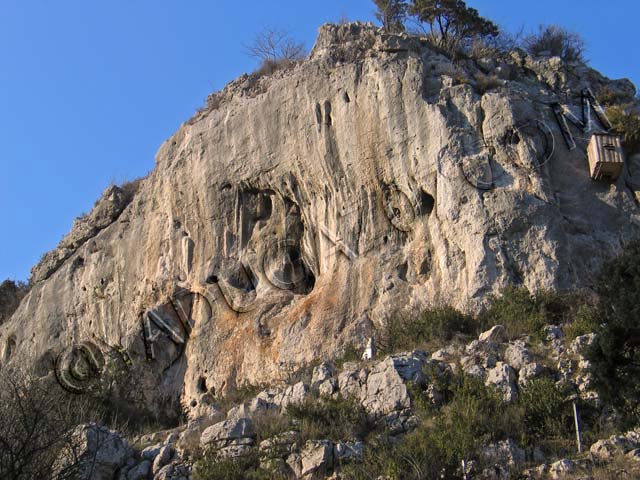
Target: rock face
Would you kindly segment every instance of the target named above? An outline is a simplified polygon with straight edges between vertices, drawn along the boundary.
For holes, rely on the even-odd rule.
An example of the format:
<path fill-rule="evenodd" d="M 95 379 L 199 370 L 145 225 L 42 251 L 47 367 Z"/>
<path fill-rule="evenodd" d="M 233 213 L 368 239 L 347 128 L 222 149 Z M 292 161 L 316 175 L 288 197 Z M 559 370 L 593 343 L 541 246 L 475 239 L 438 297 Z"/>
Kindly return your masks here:
<path fill-rule="evenodd" d="M 534 61 L 522 53 L 480 64 L 505 79 L 500 87 L 481 94 L 473 83 L 479 67 L 471 59 L 456 66 L 416 38 L 384 35 L 370 25 L 322 26 L 317 43 L 308 61 L 269 77 L 243 76 L 209 99 L 207 107 L 186 123 L 159 149 L 154 170 L 131 196 L 113 186 L 92 211 L 32 272 L 33 287 L 9 321 L 0 326 L 2 362 L 34 365 L 45 375 L 57 358 L 59 369 L 68 368 L 67 355 L 80 355 L 101 376 L 108 361 L 118 361 L 135 381 L 139 401 L 156 409 L 169 397 L 191 411 L 206 406 L 210 398 L 243 384 L 285 380 L 299 367 L 318 358 L 332 358 L 350 344 L 362 347 L 398 308 L 418 308 L 441 300 L 467 310 L 478 310 L 486 296 L 511 283 L 534 289 L 587 285 L 604 257 L 619 251 L 623 242 L 636 235 L 639 210 L 627 173 L 614 184 L 592 182 L 585 157 L 586 140 L 568 152 L 548 104 L 557 100 L 578 111 L 582 88 L 629 89 L 628 81 L 611 82 L 585 66 L 569 67 L 552 59 Z M 83 390 L 89 381 L 79 385 L 61 373 L 67 388 Z"/>
<path fill-rule="evenodd" d="M 111 480 L 118 469 L 124 466 L 133 454 L 133 450 L 126 441 L 120 435 L 105 428 L 91 423 L 77 426 L 72 435 L 73 445 L 65 448 L 61 453 L 57 465 L 61 472 L 75 464 L 74 474 L 80 479 Z"/>

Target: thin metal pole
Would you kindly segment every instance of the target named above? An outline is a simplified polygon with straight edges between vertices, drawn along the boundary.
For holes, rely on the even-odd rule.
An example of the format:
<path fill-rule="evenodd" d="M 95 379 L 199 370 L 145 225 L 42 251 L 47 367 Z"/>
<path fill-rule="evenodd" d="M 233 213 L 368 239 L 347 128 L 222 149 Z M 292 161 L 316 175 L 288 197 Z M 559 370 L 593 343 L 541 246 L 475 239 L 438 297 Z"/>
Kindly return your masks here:
<path fill-rule="evenodd" d="M 579 423 L 577 407 L 575 400 L 573 403 L 573 409 L 575 425 L 577 443 L 578 449 L 578 454 L 582 453 L 582 447 L 581 440 Z"/>

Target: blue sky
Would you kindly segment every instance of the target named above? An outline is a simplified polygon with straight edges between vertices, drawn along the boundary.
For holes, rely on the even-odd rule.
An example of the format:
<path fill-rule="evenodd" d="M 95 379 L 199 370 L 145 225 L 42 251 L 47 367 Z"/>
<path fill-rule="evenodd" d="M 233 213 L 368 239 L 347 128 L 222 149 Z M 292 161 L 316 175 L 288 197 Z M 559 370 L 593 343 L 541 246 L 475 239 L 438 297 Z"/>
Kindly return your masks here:
<path fill-rule="evenodd" d="M 244 46 L 264 26 L 286 29 L 311 48 L 319 25 L 345 17 L 352 20 L 374 20 L 371 0 L 263 1 L 226 2 L 215 0 L 0 0 L 0 210 L 3 218 L 0 239 L 0 278 L 27 279 L 30 269 L 45 251 L 52 249 L 69 230 L 74 218 L 89 210 L 107 185 L 142 176 L 153 168 L 155 151 L 202 104 L 207 95 L 241 74 L 253 70 L 257 62 L 244 54 Z M 587 55 L 592 65 L 611 78 L 628 77 L 640 84 L 640 67 L 636 29 L 640 11 L 638 0 L 619 0 L 615 2 L 559 0 L 514 1 L 500 0 L 471 0 L 467 3 L 509 30 L 531 30 L 541 23 L 559 23 L 581 33 L 589 43 Z"/>

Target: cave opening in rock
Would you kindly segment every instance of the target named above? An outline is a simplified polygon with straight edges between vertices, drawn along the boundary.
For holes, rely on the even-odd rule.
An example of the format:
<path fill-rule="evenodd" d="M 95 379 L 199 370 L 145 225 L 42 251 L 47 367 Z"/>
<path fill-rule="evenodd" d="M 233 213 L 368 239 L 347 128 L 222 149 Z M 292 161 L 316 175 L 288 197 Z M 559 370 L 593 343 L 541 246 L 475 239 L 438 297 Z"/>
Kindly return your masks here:
<path fill-rule="evenodd" d="M 198 379 L 197 384 L 197 389 L 199 393 L 204 393 L 208 392 L 208 388 L 206 383 L 206 379 L 204 377 L 200 376 Z"/>
<path fill-rule="evenodd" d="M 435 200 L 433 196 L 425 191 L 421 189 L 420 192 L 420 197 L 419 201 L 420 201 L 419 207 L 421 215 L 430 215 L 435 207 Z"/>

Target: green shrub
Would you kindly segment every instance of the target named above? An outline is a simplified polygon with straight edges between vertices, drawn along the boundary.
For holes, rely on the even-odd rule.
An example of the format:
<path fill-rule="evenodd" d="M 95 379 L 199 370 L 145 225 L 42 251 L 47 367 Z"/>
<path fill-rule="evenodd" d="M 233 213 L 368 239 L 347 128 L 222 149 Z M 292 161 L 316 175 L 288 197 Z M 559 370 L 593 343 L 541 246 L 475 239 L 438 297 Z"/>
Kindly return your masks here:
<path fill-rule="evenodd" d="M 476 332 L 476 328 L 472 318 L 451 307 L 441 307 L 426 310 L 417 315 L 400 315 L 390 320 L 380 341 L 378 351 L 382 354 L 392 353 L 404 350 L 409 350 L 426 344 L 430 342 L 437 342 L 442 343 L 451 341 L 456 334 L 471 334 Z"/>
<path fill-rule="evenodd" d="M 227 393 L 224 397 L 220 396 L 216 398 L 222 410 L 226 411 L 234 406 L 245 402 L 251 399 L 262 391 L 267 389 L 269 385 L 263 384 L 253 384 L 245 383 Z"/>
<path fill-rule="evenodd" d="M 508 287 L 498 296 L 490 297 L 490 305 L 481 313 L 479 319 L 483 329 L 499 324 L 505 326 L 508 339 L 512 340 L 524 334 L 529 334 L 541 340 L 543 327 L 548 324 L 559 324 L 564 323 L 570 318 L 578 300 L 570 295 L 564 295 L 549 291 L 541 291 L 533 296 L 525 287 Z"/>
<path fill-rule="evenodd" d="M 599 298 L 597 314 L 601 325 L 597 332 L 596 340 L 585 356 L 592 362 L 591 372 L 594 384 L 604 402 L 612 404 L 618 408 L 623 421 L 634 424 L 640 420 L 640 384 L 637 380 L 640 376 L 640 290 L 640 241 L 635 241 L 628 245 L 620 256 L 606 263 L 601 270 L 597 283 Z"/>
<path fill-rule="evenodd" d="M 262 440 L 274 437 L 285 432 L 293 430 L 294 428 L 290 418 L 282 414 L 276 410 L 270 409 L 256 412 L 252 417 L 258 437 L 258 443 Z"/>
<path fill-rule="evenodd" d="M 385 31 L 391 33 L 401 33 L 405 31 L 404 22 L 407 12 L 407 6 L 404 0 L 373 0 L 377 8 L 375 15 L 377 19 L 381 22 Z"/>
<path fill-rule="evenodd" d="M 346 480 L 369 480 L 377 478 L 385 478 L 398 479 L 403 478 L 401 470 L 393 441 L 388 435 L 380 435 L 379 437 L 371 439 L 367 444 L 363 454 L 362 462 L 352 462 L 342 466 L 339 471 L 340 478 Z"/>
<path fill-rule="evenodd" d="M 353 399 L 340 397 L 336 398 L 326 397 L 308 399 L 302 403 L 289 405 L 286 410 L 285 414 L 300 432 L 302 440 L 327 438 L 336 441 L 362 439 L 374 428 L 363 406 Z"/>
<path fill-rule="evenodd" d="M 535 299 L 526 288 L 509 287 L 502 292 L 501 297 L 490 297 L 490 306 L 480 314 L 480 319 L 484 329 L 493 325 L 500 324 L 504 326 L 509 339 L 514 339 L 523 334 L 523 333 L 538 334 L 545 324 L 545 319 L 539 310 L 538 306 Z"/>
<path fill-rule="evenodd" d="M 439 411 L 437 415 L 433 418 L 423 412 L 420 424 L 415 430 L 394 441 L 382 437 L 366 451 L 362 464 L 348 467 L 342 471 L 350 479 L 375 478 L 379 475 L 388 475 L 392 478 L 412 479 L 439 478 L 460 478 L 458 470 L 463 459 L 470 460 L 479 446 L 489 441 L 503 438 L 510 420 L 499 394 L 492 388 L 485 386 L 482 380 L 462 375 L 455 375 L 451 380 L 450 387 L 454 398 Z M 499 410 L 502 414 L 496 415 Z"/>
<path fill-rule="evenodd" d="M 438 446 L 441 458 L 444 462 L 443 468 L 453 473 L 463 459 L 472 452 L 480 445 L 490 441 L 500 439 L 502 433 L 508 429 L 503 423 L 504 415 L 496 415 L 503 407 L 502 398 L 494 389 L 486 386 L 480 379 L 459 375 L 454 379 L 453 394 L 453 400 L 443 408 L 435 423 L 435 428 L 432 434 L 434 443 Z"/>
<path fill-rule="evenodd" d="M 597 319 L 597 312 L 594 306 L 584 304 L 579 306 L 572 320 L 562 328 L 567 342 L 571 342 L 577 337 L 595 332 L 599 326 Z"/>
<path fill-rule="evenodd" d="M 451 369 L 445 369 L 441 368 L 436 364 L 429 362 L 422 367 L 423 378 L 427 379 L 427 383 L 442 395 L 443 402 L 447 403 L 453 398 L 453 384 L 455 376 Z M 416 413 L 423 416 L 427 416 L 433 414 L 437 409 L 432 400 L 425 395 L 423 389 L 424 385 L 420 385 L 413 383 L 409 383 L 408 387 L 412 402 L 412 406 Z M 462 371 L 462 367 L 458 365 L 458 371 Z"/>
<path fill-rule="evenodd" d="M 606 107 L 617 105 L 623 105 L 633 103 L 635 97 L 630 92 L 626 92 L 619 90 L 614 90 L 608 87 L 604 87 L 598 92 L 597 97 L 597 102 Z"/>
<path fill-rule="evenodd" d="M 409 5 L 409 13 L 420 22 L 428 25 L 430 30 L 430 36 L 436 45 L 453 55 L 460 47 L 470 43 L 474 38 L 493 37 L 499 35 L 499 29 L 494 23 L 480 15 L 478 10 L 467 6 L 465 2 L 461 0 L 454 1 L 432 0 L 412 0 Z"/>
<path fill-rule="evenodd" d="M 444 382 L 437 386 L 447 392 L 445 403 L 439 410 L 415 408 L 420 422 L 415 430 L 395 440 L 382 436 L 367 446 L 362 463 L 344 467 L 341 472 L 348 479 L 368 479 L 386 475 L 392 478 L 413 479 L 436 478 L 461 478 L 460 467 L 462 460 L 481 460 L 478 455 L 479 448 L 490 443 L 508 439 L 516 440 L 524 447 L 539 447 L 551 454 L 566 456 L 574 447 L 574 436 L 571 404 L 567 399 L 567 392 L 557 386 L 552 379 L 543 378 L 532 380 L 526 387 L 521 389 L 518 402 L 505 404 L 500 393 L 479 379 L 458 373 L 441 378 Z M 583 428 L 593 430 L 594 417 L 587 406 L 581 405 Z M 419 404 L 421 392 L 415 388 L 412 392 L 414 405 Z"/>
<path fill-rule="evenodd" d="M 636 109 L 631 105 L 616 105 L 607 108 L 606 112 L 612 126 L 614 132 L 622 136 L 623 147 L 628 154 L 640 153 L 640 115 Z"/>
<path fill-rule="evenodd" d="M 521 389 L 518 405 L 521 410 L 523 430 L 521 437 L 522 444 L 532 446 L 541 445 L 545 439 L 554 438 L 571 438 L 572 416 L 571 406 L 566 400 L 567 395 L 555 383 L 552 379 L 546 378 L 532 379 L 525 388 Z"/>
<path fill-rule="evenodd" d="M 194 464 L 194 470 L 193 475 L 195 480 L 269 480 L 279 478 L 274 473 L 260 467 L 259 454 L 256 452 L 249 455 L 232 459 L 219 459 L 212 453 L 207 453 Z"/>
<path fill-rule="evenodd" d="M 29 290 L 29 285 L 23 282 L 14 282 L 13 280 L 5 279 L 0 285 L 0 325 L 9 319 L 17 308 L 22 300 Z"/>
<path fill-rule="evenodd" d="M 362 354 L 362 350 L 355 347 L 353 343 L 350 343 L 346 345 L 342 355 L 335 360 L 335 365 L 338 370 L 342 369 L 345 363 L 350 362 L 356 362 L 361 360 Z"/>

